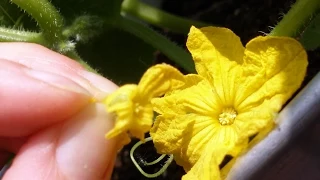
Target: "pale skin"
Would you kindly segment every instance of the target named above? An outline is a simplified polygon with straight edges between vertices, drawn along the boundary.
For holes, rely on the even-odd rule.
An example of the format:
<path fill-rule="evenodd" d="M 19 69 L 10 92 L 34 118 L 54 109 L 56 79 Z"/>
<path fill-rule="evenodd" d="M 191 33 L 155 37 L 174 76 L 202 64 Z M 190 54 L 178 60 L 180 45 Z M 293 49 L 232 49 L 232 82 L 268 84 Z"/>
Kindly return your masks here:
<path fill-rule="evenodd" d="M 64 56 L 49 50 L 39 45 L 24 43 L 0 43 L 0 165 L 4 164 L 8 159 L 10 153 L 16 154 L 12 165 L 4 176 L 3 180 L 18 180 L 22 179 L 43 180 L 100 180 L 110 179 L 117 151 L 116 146 L 116 139 L 107 140 L 103 137 L 113 126 L 113 119 L 111 115 L 106 113 L 105 108 L 100 101 L 118 87 L 110 81 L 87 71 L 78 63 Z M 96 99 L 96 104 L 89 101 L 92 97 Z"/>

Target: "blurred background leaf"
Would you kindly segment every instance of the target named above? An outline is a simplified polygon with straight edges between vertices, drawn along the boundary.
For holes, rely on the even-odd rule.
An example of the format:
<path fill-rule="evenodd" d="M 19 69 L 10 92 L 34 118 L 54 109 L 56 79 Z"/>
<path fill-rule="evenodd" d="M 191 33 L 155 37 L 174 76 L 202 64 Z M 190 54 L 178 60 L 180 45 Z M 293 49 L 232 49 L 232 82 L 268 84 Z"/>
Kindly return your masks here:
<path fill-rule="evenodd" d="M 0 3 L 0 25 L 6 27 L 13 27 L 16 29 L 22 29 L 35 30 L 37 29 L 36 22 L 31 19 L 30 17 L 14 4 L 12 3 L 8 0 L 1 0 Z"/>
<path fill-rule="evenodd" d="M 318 13 L 309 24 L 306 28 L 302 35 L 300 41 L 307 50 L 314 50 L 320 46 L 320 13 Z"/>
<path fill-rule="evenodd" d="M 84 14 L 100 16 L 104 18 L 108 17 L 112 17 L 113 18 L 120 15 L 120 10 L 122 2 L 122 0 L 89 0 L 91 1 L 85 0 L 52 0 L 51 3 L 56 7 L 57 7 L 61 14 L 65 17 L 67 22 L 69 22 L 81 15 L 86 15 Z"/>
<path fill-rule="evenodd" d="M 124 31 L 117 29 L 111 29 L 105 32 L 97 38 L 93 39 L 89 44 L 83 45 L 79 45 L 77 50 L 81 57 L 87 60 L 90 60 L 89 63 L 93 67 L 97 68 L 100 73 L 114 82 L 119 85 L 127 83 L 137 83 L 143 73 L 153 62 L 154 57 L 153 54 L 155 51 L 152 47 L 144 42 L 140 39 Z"/>

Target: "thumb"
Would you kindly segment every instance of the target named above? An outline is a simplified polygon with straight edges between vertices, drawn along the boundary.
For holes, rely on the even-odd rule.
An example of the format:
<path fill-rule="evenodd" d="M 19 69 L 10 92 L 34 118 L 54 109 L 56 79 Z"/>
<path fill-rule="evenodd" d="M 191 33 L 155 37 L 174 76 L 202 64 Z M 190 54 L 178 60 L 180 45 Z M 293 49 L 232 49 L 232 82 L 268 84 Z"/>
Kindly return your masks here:
<path fill-rule="evenodd" d="M 69 120 L 43 130 L 30 137 L 28 141 L 20 150 L 14 160 L 12 165 L 6 173 L 3 179 L 26 179 L 39 180 L 46 179 L 50 180 L 63 179 L 100 180 L 105 179 L 110 179 L 113 167 L 114 160 L 117 152 L 115 139 L 106 140 L 103 135 L 112 128 L 113 124 L 112 117 L 106 113 L 104 105 L 96 103 L 89 105 L 76 115 Z"/>

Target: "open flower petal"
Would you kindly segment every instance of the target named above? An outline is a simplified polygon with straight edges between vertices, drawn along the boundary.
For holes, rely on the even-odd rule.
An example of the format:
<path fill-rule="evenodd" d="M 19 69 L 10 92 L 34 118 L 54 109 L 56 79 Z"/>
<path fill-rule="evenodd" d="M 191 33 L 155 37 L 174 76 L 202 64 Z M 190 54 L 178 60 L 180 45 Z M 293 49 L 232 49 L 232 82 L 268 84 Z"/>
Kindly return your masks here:
<path fill-rule="evenodd" d="M 274 127 L 274 120 L 276 117 L 276 113 L 272 113 L 270 105 L 268 99 L 261 104 L 256 107 L 253 107 L 245 111 L 240 111 L 235 121 L 234 126 L 238 127 L 241 131 L 241 133 L 239 133 L 238 139 L 238 143 L 245 143 L 244 141 L 248 142 L 248 137 L 250 137 L 266 129 L 270 129 L 270 126 Z"/>
<path fill-rule="evenodd" d="M 215 132 L 214 126 L 218 124 L 213 122 L 209 117 L 192 114 L 187 115 L 175 116 L 175 118 L 166 118 L 161 115 L 157 117 L 155 122 L 153 126 L 150 131 L 150 134 L 153 139 L 154 144 L 158 152 L 162 154 L 174 154 L 174 157 L 178 159 L 177 163 L 182 166 L 187 170 L 190 166 L 195 164 L 200 157 L 204 149 L 213 136 Z M 179 161 L 179 159 L 182 160 L 184 161 Z"/>
<path fill-rule="evenodd" d="M 217 155 L 220 152 L 214 151 L 211 150 L 215 148 L 213 141 L 211 141 L 206 148 L 199 159 L 196 163 L 187 174 L 182 177 L 182 180 L 219 180 L 221 179 L 220 174 L 219 164 L 218 160 Z M 223 153 L 223 149 L 221 152 Z"/>
<path fill-rule="evenodd" d="M 198 29 L 192 26 L 187 41 L 187 46 L 193 57 L 197 71 L 199 75 L 204 77 L 211 83 L 213 87 L 220 97 L 224 104 L 228 105 L 232 103 L 234 98 L 236 86 L 237 79 L 241 77 L 241 71 L 240 64 L 242 64 L 242 59 L 244 52 L 244 48 L 238 36 L 235 35 L 231 30 L 224 28 L 210 27 Z"/>
<path fill-rule="evenodd" d="M 306 74 L 307 60 L 307 55 L 301 44 L 292 38 L 280 37 L 257 37 L 249 42 L 246 47 L 243 68 L 243 73 L 242 84 L 237 93 L 236 106 L 240 109 L 249 108 L 260 104 L 268 98 L 270 103 L 269 107 L 275 112 L 279 111 L 284 103 L 287 101 L 300 86 Z"/>
<path fill-rule="evenodd" d="M 236 61 L 238 64 L 242 64 L 243 60 L 244 50 L 245 50 L 240 40 L 240 38 L 229 29 L 225 28 L 217 27 L 205 27 L 199 29 L 193 26 L 192 26 L 188 35 L 187 46 L 189 51 L 190 51 L 194 58 L 196 64 L 197 66 L 200 61 L 209 68 L 211 66 L 209 64 L 215 61 L 220 61 L 222 56 L 222 60 L 232 61 Z M 206 69 L 201 69 L 201 65 L 200 63 L 197 70 L 199 74 L 205 76 L 207 72 L 202 70 Z"/>
<path fill-rule="evenodd" d="M 181 118 L 177 118 L 173 119 L 165 118 L 161 115 L 159 115 L 156 119 L 153 126 L 150 131 L 150 134 L 152 138 L 154 144 L 159 154 L 173 154 L 178 153 L 180 148 L 183 144 L 182 145 L 182 140 L 185 133 L 189 126 L 193 124 L 193 120 L 190 116 L 186 119 L 182 119 L 186 116 L 182 116 Z"/>
<path fill-rule="evenodd" d="M 221 101 L 215 93 L 215 91 L 211 89 L 211 86 L 209 82 L 205 80 L 197 79 L 195 74 L 194 76 L 187 76 L 185 80 L 186 86 L 182 87 L 178 90 L 171 92 L 162 98 L 154 98 L 152 101 L 153 107 L 155 111 L 166 116 L 169 115 L 187 114 L 194 113 L 198 114 L 207 115 L 218 116 L 218 113 L 222 110 L 218 107 L 221 107 Z M 188 82 L 192 80 L 194 82 Z"/>

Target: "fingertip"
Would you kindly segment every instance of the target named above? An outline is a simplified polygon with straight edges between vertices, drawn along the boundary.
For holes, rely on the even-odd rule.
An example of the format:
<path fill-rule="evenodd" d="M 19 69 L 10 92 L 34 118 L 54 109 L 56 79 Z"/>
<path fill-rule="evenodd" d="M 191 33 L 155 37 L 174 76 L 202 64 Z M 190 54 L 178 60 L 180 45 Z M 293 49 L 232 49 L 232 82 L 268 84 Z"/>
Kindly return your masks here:
<path fill-rule="evenodd" d="M 117 89 L 119 87 L 116 84 L 109 80 L 95 73 L 86 71 L 81 71 L 80 74 L 85 78 L 90 81 L 92 85 L 93 85 L 102 91 L 106 93 L 110 93 Z"/>

